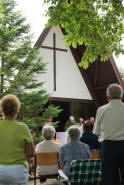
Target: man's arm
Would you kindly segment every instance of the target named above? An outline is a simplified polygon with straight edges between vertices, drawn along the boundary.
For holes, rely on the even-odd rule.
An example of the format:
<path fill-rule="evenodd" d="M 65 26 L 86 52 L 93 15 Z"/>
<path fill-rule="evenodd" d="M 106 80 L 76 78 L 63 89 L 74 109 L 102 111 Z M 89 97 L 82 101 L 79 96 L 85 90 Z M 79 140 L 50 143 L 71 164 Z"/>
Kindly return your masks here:
<path fill-rule="evenodd" d="M 94 126 L 93 133 L 97 135 L 100 135 L 101 133 L 101 129 L 100 120 L 101 114 L 101 110 L 99 107 L 97 110 Z"/>
<path fill-rule="evenodd" d="M 69 121 L 67 121 L 65 125 L 65 130 L 66 132 L 69 126 Z"/>

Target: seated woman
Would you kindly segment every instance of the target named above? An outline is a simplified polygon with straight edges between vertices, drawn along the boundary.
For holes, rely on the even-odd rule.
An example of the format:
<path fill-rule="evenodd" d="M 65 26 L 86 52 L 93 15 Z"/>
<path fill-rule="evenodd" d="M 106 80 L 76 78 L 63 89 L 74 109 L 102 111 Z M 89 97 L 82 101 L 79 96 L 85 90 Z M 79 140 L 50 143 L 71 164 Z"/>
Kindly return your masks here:
<path fill-rule="evenodd" d="M 3 119 L 0 123 L 0 174 L 0 185 L 4 185 L 8 184 L 13 185 L 27 185 L 28 183 L 28 167 L 27 158 L 33 157 L 34 153 L 34 149 L 31 135 L 29 130 L 27 126 L 23 123 L 21 123 L 15 120 L 18 114 L 20 106 L 20 102 L 18 98 L 16 96 L 12 95 L 6 95 L 1 99 L 0 104 L 0 109 L 2 113 L 3 117 Z"/>
<path fill-rule="evenodd" d="M 70 142 L 64 145 L 60 148 L 59 159 L 60 163 L 60 167 L 64 172 L 68 177 L 69 175 L 70 169 L 70 165 L 73 160 L 80 160 L 89 159 L 90 157 L 90 151 L 89 146 L 79 141 L 81 134 L 81 133 L 80 129 L 76 126 L 72 126 L 70 127 L 69 127 L 68 131 L 68 135 L 70 139 Z"/>
<path fill-rule="evenodd" d="M 56 143 L 53 140 L 52 142 L 53 137 L 54 139 L 55 133 L 56 132 L 54 127 L 52 126 L 44 126 L 42 130 L 42 136 L 44 137 L 44 141 L 43 141 L 36 145 L 36 153 L 44 153 L 59 152 L 60 148 L 60 145 Z M 37 171 L 39 175 L 53 175 L 58 173 L 58 166 L 54 165 L 50 165 L 52 166 L 39 166 L 37 167 Z"/>
<path fill-rule="evenodd" d="M 90 151 L 100 149 L 100 143 L 98 141 L 98 136 L 93 133 L 92 132 L 94 124 L 90 122 L 92 121 L 88 120 L 86 122 L 85 120 L 83 127 L 84 131 L 80 139 L 80 141 L 89 145 L 90 149 Z"/>

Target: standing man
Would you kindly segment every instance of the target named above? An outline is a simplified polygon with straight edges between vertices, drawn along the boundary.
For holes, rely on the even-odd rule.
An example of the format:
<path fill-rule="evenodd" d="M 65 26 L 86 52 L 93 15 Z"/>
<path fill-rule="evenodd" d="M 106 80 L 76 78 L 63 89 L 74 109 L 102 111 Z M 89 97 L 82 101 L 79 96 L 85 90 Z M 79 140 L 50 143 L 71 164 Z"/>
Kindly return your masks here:
<path fill-rule="evenodd" d="M 109 103 L 105 105 L 98 108 L 95 121 L 94 129 L 94 133 L 98 135 L 99 135 L 99 140 L 102 144 L 101 149 L 102 172 L 102 185 L 120 185 L 120 179 L 122 180 L 122 184 L 124 185 L 124 104 L 121 100 L 123 96 L 123 91 L 120 85 L 116 84 L 111 84 L 107 89 L 106 93 L 108 102 Z"/>
<path fill-rule="evenodd" d="M 74 125 L 77 125 L 77 123 L 74 119 L 74 116 L 70 116 L 68 121 L 66 122 L 65 127 L 65 132 L 70 126 Z"/>

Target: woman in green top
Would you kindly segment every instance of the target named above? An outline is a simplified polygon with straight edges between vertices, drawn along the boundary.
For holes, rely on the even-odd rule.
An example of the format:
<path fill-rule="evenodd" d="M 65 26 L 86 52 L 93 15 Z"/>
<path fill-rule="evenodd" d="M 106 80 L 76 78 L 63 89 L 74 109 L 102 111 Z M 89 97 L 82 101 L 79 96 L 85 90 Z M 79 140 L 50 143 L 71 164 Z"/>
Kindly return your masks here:
<path fill-rule="evenodd" d="M 28 167 L 27 158 L 32 157 L 33 157 L 34 153 L 34 148 L 32 138 L 29 130 L 26 124 L 18 122 L 15 120 L 18 114 L 20 107 L 20 102 L 18 98 L 14 95 L 6 95 L 1 99 L 0 104 L 0 109 L 2 113 L 3 117 L 3 119 L 0 123 L 0 185 L 27 185 L 28 183 Z"/>

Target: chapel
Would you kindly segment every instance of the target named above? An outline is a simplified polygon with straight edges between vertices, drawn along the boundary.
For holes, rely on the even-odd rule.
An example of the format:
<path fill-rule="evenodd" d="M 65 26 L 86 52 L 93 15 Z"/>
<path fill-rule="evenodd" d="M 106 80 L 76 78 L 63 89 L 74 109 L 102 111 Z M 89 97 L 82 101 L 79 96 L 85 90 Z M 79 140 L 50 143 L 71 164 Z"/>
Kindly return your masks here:
<path fill-rule="evenodd" d="M 45 28 L 36 42 L 34 46 L 39 50 L 41 58 L 46 64 L 46 73 L 39 75 L 38 78 L 39 81 L 44 81 L 44 87 L 50 95 L 50 99 L 48 104 L 53 104 L 58 106 L 59 105 L 63 110 L 57 118 L 61 123 L 60 131 L 70 115 L 73 115 L 78 122 L 79 117 L 84 117 L 82 118 L 87 119 L 91 116 L 95 116 L 97 108 L 103 104 L 107 103 L 106 96 L 106 89 L 110 83 L 117 83 L 121 85 L 124 90 L 124 87 L 121 79 L 115 62 L 113 56 L 109 57 L 108 61 L 104 62 L 100 62 L 100 58 L 92 64 L 90 64 L 87 70 L 84 69 L 78 65 L 81 60 L 83 53 L 85 49 L 85 46 L 77 46 L 77 48 L 70 47 L 66 47 L 66 43 L 64 37 L 66 34 L 64 29 L 59 26 L 54 27 L 49 27 Z"/>

